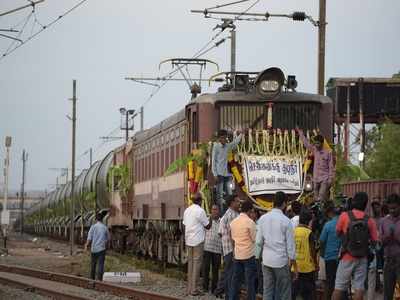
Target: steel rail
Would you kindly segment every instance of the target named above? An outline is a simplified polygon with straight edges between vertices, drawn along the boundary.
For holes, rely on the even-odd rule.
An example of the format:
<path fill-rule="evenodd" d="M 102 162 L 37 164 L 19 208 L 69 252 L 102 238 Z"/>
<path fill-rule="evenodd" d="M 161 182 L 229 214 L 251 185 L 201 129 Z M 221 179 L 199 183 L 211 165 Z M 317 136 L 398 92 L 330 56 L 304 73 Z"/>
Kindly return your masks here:
<path fill-rule="evenodd" d="M 13 287 L 20 289 L 24 289 L 25 291 L 56 299 L 61 300 L 93 300 L 94 298 L 85 297 L 81 296 L 74 295 L 64 292 L 53 290 L 55 289 L 40 287 L 36 286 L 34 283 L 22 282 L 18 280 L 10 278 L 0 277 L 0 282 L 1 284 Z"/>
<path fill-rule="evenodd" d="M 113 295 L 129 298 L 133 300 L 179 300 L 180 298 L 159 294 L 154 292 L 149 292 L 114 284 L 97 281 L 81 277 L 70 275 L 46 271 L 24 267 L 10 265 L 0 264 L 0 272 L 6 272 L 28 276 L 71 285 L 100 292 L 106 292 Z M 86 300 L 88 298 L 81 298 Z"/>

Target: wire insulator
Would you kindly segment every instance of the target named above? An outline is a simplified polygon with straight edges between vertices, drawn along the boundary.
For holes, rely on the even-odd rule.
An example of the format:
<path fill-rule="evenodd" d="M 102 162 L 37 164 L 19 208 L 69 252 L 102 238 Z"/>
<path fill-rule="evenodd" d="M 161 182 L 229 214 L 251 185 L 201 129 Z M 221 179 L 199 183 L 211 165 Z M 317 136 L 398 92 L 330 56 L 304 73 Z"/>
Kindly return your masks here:
<path fill-rule="evenodd" d="M 292 16 L 292 19 L 295 21 L 303 21 L 306 19 L 306 15 L 305 12 L 294 12 Z"/>

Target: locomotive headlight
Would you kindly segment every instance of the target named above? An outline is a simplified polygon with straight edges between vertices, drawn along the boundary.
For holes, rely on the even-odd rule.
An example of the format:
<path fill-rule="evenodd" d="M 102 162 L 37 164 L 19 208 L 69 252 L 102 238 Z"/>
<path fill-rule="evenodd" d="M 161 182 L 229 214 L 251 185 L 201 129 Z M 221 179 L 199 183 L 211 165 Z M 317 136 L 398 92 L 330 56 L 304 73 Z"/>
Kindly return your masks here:
<path fill-rule="evenodd" d="M 285 77 L 282 71 L 278 68 L 273 67 L 265 70 L 260 73 L 255 80 L 256 92 L 257 96 L 262 99 L 273 99 L 281 94 L 282 87 L 285 81 Z"/>
<path fill-rule="evenodd" d="M 304 187 L 304 190 L 307 192 L 311 192 L 313 190 L 313 186 L 311 182 L 307 182 Z"/>
<path fill-rule="evenodd" d="M 275 80 L 262 80 L 260 84 L 260 89 L 264 92 L 274 92 L 278 90 L 279 88 L 279 82 Z"/>

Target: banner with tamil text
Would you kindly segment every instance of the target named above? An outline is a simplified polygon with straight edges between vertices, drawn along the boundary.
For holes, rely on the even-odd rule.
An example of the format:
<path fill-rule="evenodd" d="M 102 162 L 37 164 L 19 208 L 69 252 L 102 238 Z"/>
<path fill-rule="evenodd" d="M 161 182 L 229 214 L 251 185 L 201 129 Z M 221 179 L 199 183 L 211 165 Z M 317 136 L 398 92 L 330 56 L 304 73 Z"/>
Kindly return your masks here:
<path fill-rule="evenodd" d="M 290 159 L 283 157 L 250 156 L 249 156 L 246 156 L 244 162 L 244 175 L 247 188 L 250 195 L 273 194 L 279 191 L 292 194 L 301 192 L 302 188 L 302 164 L 300 159 Z"/>

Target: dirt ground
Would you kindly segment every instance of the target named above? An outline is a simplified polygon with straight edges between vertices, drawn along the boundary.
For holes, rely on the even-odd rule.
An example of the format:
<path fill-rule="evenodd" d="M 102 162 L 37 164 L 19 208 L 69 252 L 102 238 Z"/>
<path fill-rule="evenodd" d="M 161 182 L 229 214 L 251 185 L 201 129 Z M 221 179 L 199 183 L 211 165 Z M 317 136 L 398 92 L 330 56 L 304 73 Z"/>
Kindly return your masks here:
<path fill-rule="evenodd" d="M 0 254 L 0 264 L 6 264 L 22 266 L 78 276 L 89 277 L 90 263 L 90 252 L 84 252 L 82 246 L 75 246 L 73 256 L 70 255 L 70 246 L 67 242 L 50 240 L 49 238 L 26 235 L 22 236 L 18 233 L 11 233 L 8 243 L 8 255 Z M 106 257 L 105 266 L 105 272 L 140 272 L 142 279 L 140 283 L 130 284 L 128 286 L 178 297 L 185 298 L 186 283 L 182 279 L 183 273 L 174 269 L 169 269 L 161 275 L 160 266 L 149 261 L 138 259 L 128 255 L 122 255 L 109 252 Z M 208 296 L 195 298 L 187 297 L 189 299 L 216 299 L 209 294 Z"/>
<path fill-rule="evenodd" d="M 50 240 L 44 237 L 36 237 L 28 235 L 22 236 L 14 232 L 10 237 L 7 243 L 8 253 L 6 257 L 3 253 L 0 257 L 0 263 L 17 265 L 41 269 L 56 272 L 70 274 L 78 276 L 88 277 L 90 266 L 90 252 L 84 252 L 82 246 L 75 246 L 72 257 L 70 254 L 70 246 L 67 242 Z M 166 276 L 147 270 L 151 263 L 146 261 L 141 260 L 125 255 L 121 255 L 114 253 L 108 253 L 106 257 L 105 267 L 105 271 L 116 272 L 144 272 L 143 276 L 145 281 L 152 281 Z M 153 269 L 157 268 L 154 264 Z M 140 268 L 143 266 L 147 269 Z"/>

